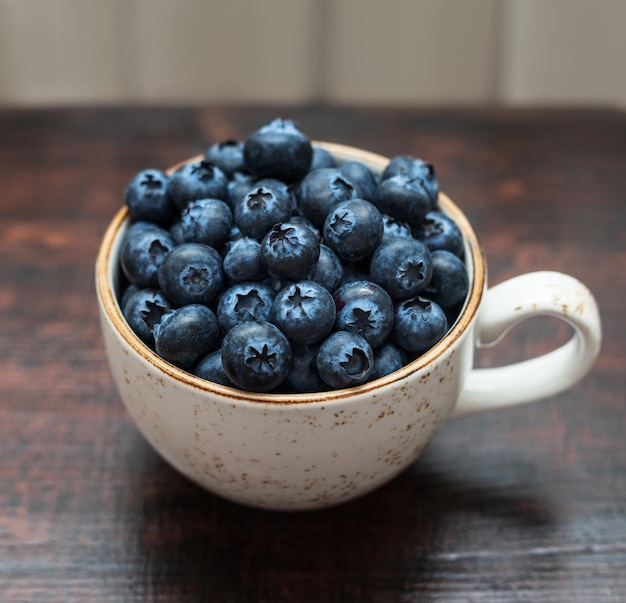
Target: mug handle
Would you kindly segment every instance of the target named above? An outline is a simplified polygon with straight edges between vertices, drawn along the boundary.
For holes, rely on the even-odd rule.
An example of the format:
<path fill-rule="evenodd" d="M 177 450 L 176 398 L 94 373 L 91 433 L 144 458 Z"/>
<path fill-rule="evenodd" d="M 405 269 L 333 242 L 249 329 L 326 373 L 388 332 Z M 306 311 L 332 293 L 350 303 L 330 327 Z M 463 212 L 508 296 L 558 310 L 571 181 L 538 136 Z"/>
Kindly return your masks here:
<path fill-rule="evenodd" d="M 468 374 L 452 417 L 457 418 L 483 411 L 525 403 L 554 395 L 571 387 L 583 377 L 592 366 L 599 353 L 601 341 L 601 324 L 596 301 L 588 288 L 575 278 L 559 272 L 541 271 L 520 275 L 488 289 L 480 309 L 476 329 L 476 345 L 481 348 L 497 344 L 512 327 L 525 319 L 539 315 L 556 317 L 570 324 L 574 331 L 570 340 L 559 348 L 535 358 L 496 368 L 473 369 Z"/>

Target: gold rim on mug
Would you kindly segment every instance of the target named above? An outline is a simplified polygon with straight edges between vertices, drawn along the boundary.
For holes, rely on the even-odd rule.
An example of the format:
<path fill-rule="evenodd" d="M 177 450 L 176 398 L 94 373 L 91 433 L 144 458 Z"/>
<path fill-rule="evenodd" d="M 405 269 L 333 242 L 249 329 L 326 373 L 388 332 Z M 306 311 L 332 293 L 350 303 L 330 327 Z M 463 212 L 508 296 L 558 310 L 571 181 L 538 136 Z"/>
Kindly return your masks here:
<path fill-rule="evenodd" d="M 221 385 L 195 376 L 165 361 L 141 341 L 134 333 L 124 318 L 119 305 L 116 278 L 119 268 L 120 242 L 129 221 L 129 212 L 125 206 L 119 210 L 109 225 L 103 237 L 96 261 L 96 289 L 104 312 L 125 343 L 154 367 L 174 379 L 195 388 L 243 402 L 285 405 L 323 403 L 365 393 L 405 379 L 417 371 L 421 370 L 454 344 L 466 331 L 477 313 L 486 285 L 486 267 L 484 255 L 476 234 L 465 215 L 447 195 L 440 192 L 439 203 L 444 212 L 456 222 L 463 234 L 470 278 L 469 293 L 457 319 L 448 332 L 436 345 L 419 357 L 395 372 L 362 385 L 336 390 L 306 393 L 256 393 Z M 363 162 L 376 172 L 381 172 L 390 159 L 381 155 L 340 144 L 317 141 L 313 143 L 327 149 L 339 162 L 354 160 Z M 185 164 L 202 158 L 197 156 L 177 164 L 166 171 L 170 173 Z"/>

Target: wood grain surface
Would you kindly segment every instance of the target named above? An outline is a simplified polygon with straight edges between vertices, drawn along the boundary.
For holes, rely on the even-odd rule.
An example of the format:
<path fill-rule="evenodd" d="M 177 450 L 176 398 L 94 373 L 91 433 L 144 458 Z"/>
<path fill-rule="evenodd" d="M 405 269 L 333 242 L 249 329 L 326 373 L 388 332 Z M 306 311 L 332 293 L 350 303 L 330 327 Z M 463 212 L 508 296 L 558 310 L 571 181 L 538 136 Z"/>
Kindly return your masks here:
<path fill-rule="evenodd" d="M 626 114 L 615 110 L 404 110 L 268 106 L 224 108 L 106 108 L 0 111 L 0 602 L 109 602 L 477 602 L 524 601 L 600 603 L 626 601 L 626 152 Z M 390 484 L 357 501 L 324 511 L 286 514 L 243 508 L 204 492 L 163 463 L 138 432 L 121 403 L 107 367 L 98 322 L 92 271 L 100 237 L 122 201 L 122 189 L 135 172 L 146 167 L 164 168 L 227 138 L 241 138 L 275 116 L 293 117 L 311 137 L 358 146 L 386 155 L 413 153 L 435 163 L 442 188 L 466 211 L 485 247 L 491 284 L 526 271 L 553 268 L 583 280 L 598 297 L 605 338 L 600 358 L 591 373 L 575 388 L 547 401 L 455 421 L 441 431 L 421 459 Z M 513 331 L 497 349 L 479 354 L 478 363 L 487 366 L 537 354 L 565 340 L 570 332 L 555 321 L 536 319 Z"/>

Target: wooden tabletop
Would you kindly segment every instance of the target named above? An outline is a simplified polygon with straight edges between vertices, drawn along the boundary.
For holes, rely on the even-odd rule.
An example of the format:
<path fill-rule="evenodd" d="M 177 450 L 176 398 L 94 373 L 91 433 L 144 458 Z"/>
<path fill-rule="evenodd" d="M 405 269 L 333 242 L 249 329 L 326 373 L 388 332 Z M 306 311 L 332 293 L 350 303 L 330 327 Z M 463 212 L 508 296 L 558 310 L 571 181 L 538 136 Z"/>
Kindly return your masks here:
<path fill-rule="evenodd" d="M 521 601 L 598 603 L 626 600 L 626 114 L 617 110 L 406 110 L 269 106 L 207 109 L 163 108 L 0 110 L 0 601 L 119 602 L 397 602 L 480 602 Z M 446 425 L 421 458 L 397 479 L 364 498 L 324 511 L 284 514 L 241 507 L 200 490 L 160 459 L 138 432 L 118 397 L 106 361 L 98 323 L 93 270 L 100 237 L 122 201 L 122 189 L 135 172 L 146 167 L 167 167 L 227 138 L 242 138 L 275 116 L 292 117 L 313 138 L 354 145 L 386 155 L 412 153 L 435 163 L 442 187 L 470 217 L 486 250 L 491 285 L 523 272 L 545 269 L 567 272 L 585 282 L 598 298 L 605 338 L 600 358 L 588 376 L 568 392 L 536 404 L 482 414 Z M 512 332 L 496 350 L 479 354 L 478 363 L 489 366 L 536 354 L 566 340 L 570 331 L 555 320 L 534 319 Z"/>

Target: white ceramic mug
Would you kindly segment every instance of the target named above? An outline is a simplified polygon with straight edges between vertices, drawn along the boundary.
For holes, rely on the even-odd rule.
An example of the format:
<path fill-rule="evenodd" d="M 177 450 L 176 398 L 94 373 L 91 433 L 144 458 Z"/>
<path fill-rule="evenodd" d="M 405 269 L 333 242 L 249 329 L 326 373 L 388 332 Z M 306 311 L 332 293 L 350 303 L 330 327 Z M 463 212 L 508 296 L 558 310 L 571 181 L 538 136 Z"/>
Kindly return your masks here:
<path fill-rule="evenodd" d="M 440 206 L 458 223 L 464 235 L 471 290 L 460 316 L 447 335 L 428 352 L 399 371 L 378 380 L 350 389 L 310 394 L 256 394 L 213 384 L 180 370 L 158 357 L 134 335 L 121 314 L 118 299 L 120 241 L 128 224 L 128 212 L 122 208 L 106 231 L 97 260 L 96 281 L 103 336 L 111 370 L 124 404 L 144 436 L 167 461 L 187 477 L 212 492 L 240 503 L 265 508 L 289 510 L 320 508 L 348 501 L 385 483 L 412 464 L 446 420 L 490 409 L 528 402 L 556 394 L 572 386 L 589 370 L 598 354 L 601 341 L 601 325 L 596 303 L 590 291 L 575 278 L 556 272 L 526 273 L 487 290 L 485 260 L 476 236 L 466 217 L 448 197 L 441 193 Z M 548 354 L 509 366 L 486 369 L 472 368 L 475 347 L 495 343 L 516 323 L 536 315 L 552 315 L 574 327 L 570 341 Z M 339 161 L 360 160 L 378 172 L 389 162 L 384 157 L 346 146 L 322 143 Z"/>

